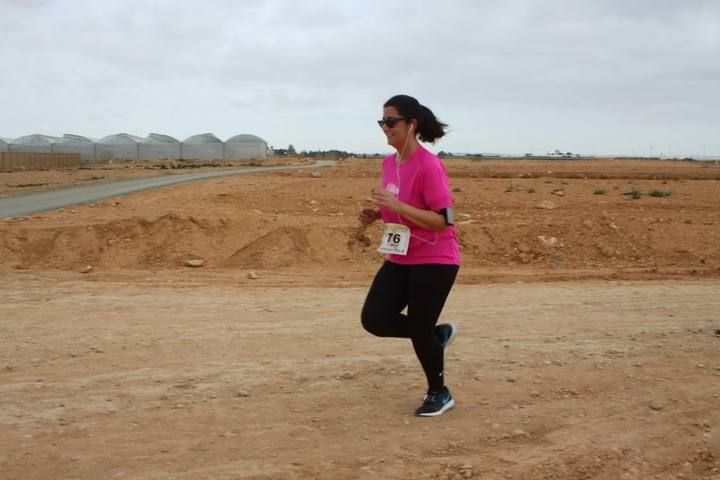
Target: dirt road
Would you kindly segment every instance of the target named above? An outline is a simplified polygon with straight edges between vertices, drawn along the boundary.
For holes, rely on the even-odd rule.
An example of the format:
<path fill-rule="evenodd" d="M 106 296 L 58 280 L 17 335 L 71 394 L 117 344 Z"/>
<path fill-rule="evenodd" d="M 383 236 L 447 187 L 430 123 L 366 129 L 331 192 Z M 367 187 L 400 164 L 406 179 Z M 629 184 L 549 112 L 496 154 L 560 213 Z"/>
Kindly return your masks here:
<path fill-rule="evenodd" d="M 459 285 L 451 295 L 444 317 L 460 323 L 461 333 L 450 351 L 448 373 L 458 406 L 437 420 L 411 416 L 423 393 L 423 376 L 406 341 L 371 338 L 357 322 L 365 289 L 285 287 L 273 274 L 253 282 L 237 275 L 146 275 L 131 272 L 121 279 L 88 281 L 71 274 L 25 274 L 11 277 L 0 292 L 0 467 L 3 479 L 295 479 L 458 478 L 521 479 L 720 478 L 720 339 L 712 334 L 720 323 L 720 284 L 716 282 L 608 282 Z"/>
<path fill-rule="evenodd" d="M 271 171 L 316 168 L 321 168 L 334 163 L 320 161 L 311 164 L 299 166 L 283 166 L 247 167 L 179 175 L 169 175 L 137 178 L 129 180 L 99 183 L 91 185 L 71 187 L 23 195 L 17 195 L 6 198 L 0 198 L 0 219 L 11 217 L 17 217 L 30 214 L 49 211 L 65 207 L 96 202 L 111 197 L 119 197 L 152 189 L 214 178 Z"/>
<path fill-rule="evenodd" d="M 381 259 L 376 250 L 380 227 L 358 228 L 357 214 L 378 182 L 379 159 L 352 159 L 322 170 L 264 173 L 207 180 L 0 222 L 0 480 L 81 479 L 520 479 L 720 479 L 720 339 L 714 336 L 720 316 L 720 165 L 685 162 L 606 160 L 589 161 L 453 160 L 447 162 L 456 208 L 463 265 L 443 316 L 460 324 L 461 332 L 450 351 L 447 375 L 458 407 L 440 418 L 422 419 L 411 416 L 423 396 L 423 376 L 407 341 L 374 338 L 361 329 L 358 318 L 365 291 Z M 158 174 L 163 165 L 121 165 L 69 171 L 0 173 L 0 196 Z"/>

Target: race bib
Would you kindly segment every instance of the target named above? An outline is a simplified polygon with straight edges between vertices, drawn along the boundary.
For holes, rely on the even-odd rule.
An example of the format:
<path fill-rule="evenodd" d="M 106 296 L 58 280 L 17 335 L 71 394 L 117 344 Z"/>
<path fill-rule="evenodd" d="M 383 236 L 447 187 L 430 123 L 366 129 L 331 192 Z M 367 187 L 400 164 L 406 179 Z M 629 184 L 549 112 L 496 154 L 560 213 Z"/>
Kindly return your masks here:
<path fill-rule="evenodd" d="M 407 226 L 400 224 L 389 223 L 384 225 L 384 230 L 381 244 L 378 249 L 378 252 L 386 254 L 403 255 L 407 255 L 410 237 L 410 230 Z"/>

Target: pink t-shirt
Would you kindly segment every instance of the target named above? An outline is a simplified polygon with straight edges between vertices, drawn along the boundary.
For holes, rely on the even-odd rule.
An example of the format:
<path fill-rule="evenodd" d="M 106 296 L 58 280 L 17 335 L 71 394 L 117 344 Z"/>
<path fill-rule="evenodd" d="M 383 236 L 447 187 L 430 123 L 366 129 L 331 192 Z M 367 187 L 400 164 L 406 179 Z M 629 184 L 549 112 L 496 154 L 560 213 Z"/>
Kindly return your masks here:
<path fill-rule="evenodd" d="M 392 193 L 402 202 L 420 209 L 436 211 L 452 206 L 452 198 L 449 191 L 448 176 L 444 166 L 438 157 L 419 145 L 411 157 L 401 165 L 396 164 L 396 154 L 388 155 L 383 162 L 383 174 L 382 185 L 384 189 Z M 411 237 L 407 255 L 387 255 L 386 259 L 394 263 L 410 265 L 419 264 L 441 264 L 460 265 L 460 256 L 455 229 L 453 225 L 440 232 L 424 229 L 397 214 L 383 207 L 380 210 L 384 223 L 400 223 L 410 227 Z"/>

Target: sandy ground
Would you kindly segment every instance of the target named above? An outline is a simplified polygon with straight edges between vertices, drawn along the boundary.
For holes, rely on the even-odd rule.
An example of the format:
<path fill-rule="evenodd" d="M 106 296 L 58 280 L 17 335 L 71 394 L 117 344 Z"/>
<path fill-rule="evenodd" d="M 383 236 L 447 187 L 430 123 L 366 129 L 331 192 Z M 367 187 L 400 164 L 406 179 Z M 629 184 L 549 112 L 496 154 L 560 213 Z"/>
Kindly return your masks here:
<path fill-rule="evenodd" d="M 378 161 L 354 160 L 321 171 L 262 174 L 211 180 L 0 222 L 0 475 L 3 479 L 169 479 L 335 479 L 406 478 L 573 479 L 720 478 L 720 339 L 713 334 L 720 324 L 720 167 L 686 162 L 590 161 L 543 162 L 447 161 L 456 200 L 464 265 L 442 318 L 459 323 L 461 333 L 449 354 L 448 377 L 458 407 L 438 419 L 421 419 L 411 416 L 423 393 L 423 376 L 407 341 L 371 338 L 357 320 L 366 288 L 381 259 L 374 250 L 380 230 L 358 228 L 355 216 L 377 179 Z M 32 171 L 11 181 L 36 184 Z M 204 262 L 200 269 L 184 266 L 191 259 Z"/>

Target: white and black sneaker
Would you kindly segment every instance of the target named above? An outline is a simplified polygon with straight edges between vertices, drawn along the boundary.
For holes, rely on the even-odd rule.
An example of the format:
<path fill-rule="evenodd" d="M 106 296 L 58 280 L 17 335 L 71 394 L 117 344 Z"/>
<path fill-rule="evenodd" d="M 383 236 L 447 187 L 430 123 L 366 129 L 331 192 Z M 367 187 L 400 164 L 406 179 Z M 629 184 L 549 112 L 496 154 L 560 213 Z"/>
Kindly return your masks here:
<path fill-rule="evenodd" d="M 422 405 L 415 411 L 415 415 L 425 417 L 442 415 L 444 413 L 454 407 L 455 403 L 450 392 L 446 387 L 444 387 L 440 390 L 429 390 L 425 396 Z"/>
<path fill-rule="evenodd" d="M 457 334 L 458 330 L 457 325 L 450 323 L 446 324 L 440 324 L 435 327 L 435 334 L 438 338 L 440 342 L 443 347 L 444 361 L 446 360 L 449 345 L 453 342 Z"/>

